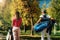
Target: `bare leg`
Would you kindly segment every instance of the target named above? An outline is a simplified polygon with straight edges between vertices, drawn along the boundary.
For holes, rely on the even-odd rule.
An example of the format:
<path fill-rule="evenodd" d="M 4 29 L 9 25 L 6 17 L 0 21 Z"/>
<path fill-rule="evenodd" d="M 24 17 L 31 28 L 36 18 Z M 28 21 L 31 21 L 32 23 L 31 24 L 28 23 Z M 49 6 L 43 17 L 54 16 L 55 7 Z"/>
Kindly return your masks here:
<path fill-rule="evenodd" d="M 46 33 L 47 37 L 47 40 L 51 40 L 50 37 L 49 33 Z"/>
<path fill-rule="evenodd" d="M 44 40 L 44 34 L 45 36 L 44 29 L 41 33 L 41 40 Z"/>

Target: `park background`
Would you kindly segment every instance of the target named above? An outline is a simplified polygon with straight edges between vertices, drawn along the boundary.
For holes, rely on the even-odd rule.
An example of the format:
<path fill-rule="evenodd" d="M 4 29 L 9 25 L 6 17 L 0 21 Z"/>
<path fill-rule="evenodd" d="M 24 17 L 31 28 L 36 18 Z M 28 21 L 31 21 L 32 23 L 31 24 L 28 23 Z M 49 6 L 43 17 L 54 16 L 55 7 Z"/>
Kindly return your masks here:
<path fill-rule="evenodd" d="M 46 9 L 48 14 L 55 19 L 56 19 L 56 23 L 53 27 L 52 34 L 51 33 L 51 38 L 54 40 L 60 40 L 60 0 L 0 0 L 0 39 L 3 38 L 4 39 L 6 37 L 7 33 L 11 26 L 12 20 L 11 22 L 12 18 L 13 16 L 14 18 L 14 15 L 15 11 L 19 11 L 20 12 L 20 16 L 21 16 L 23 21 L 20 29 L 21 29 L 21 35 L 20 33 L 22 39 L 23 38 L 25 40 L 35 40 L 40 39 L 40 33 L 33 32 L 35 33 L 32 32 L 33 28 L 33 26 L 37 21 L 38 20 L 40 15 L 41 15 L 41 10 Z"/>

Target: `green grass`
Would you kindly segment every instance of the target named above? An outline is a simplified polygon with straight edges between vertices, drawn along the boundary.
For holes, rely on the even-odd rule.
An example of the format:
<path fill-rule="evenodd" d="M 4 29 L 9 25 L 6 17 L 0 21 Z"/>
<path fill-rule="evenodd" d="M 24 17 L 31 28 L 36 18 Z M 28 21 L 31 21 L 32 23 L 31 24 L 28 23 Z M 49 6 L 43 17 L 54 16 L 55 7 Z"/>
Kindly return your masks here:
<path fill-rule="evenodd" d="M 24 39 L 31 40 L 40 40 L 41 36 L 40 34 L 42 33 L 38 33 L 34 32 L 34 35 L 31 36 L 31 31 L 29 30 L 28 29 L 25 33 L 24 30 L 21 30 L 21 36 L 20 34 L 21 38 L 21 39 L 26 40 Z M 54 35 L 54 33 L 52 31 L 51 38 L 53 40 L 58 40 L 59 39 L 60 40 L 60 32 L 56 31 L 58 32 Z M 7 31 L 0 31 L 0 34 L 3 34 L 6 38 Z M 46 38 L 48 37 L 45 36 L 45 39 L 48 40 Z"/>
<path fill-rule="evenodd" d="M 31 35 L 31 31 L 29 30 L 28 29 L 25 33 L 24 30 L 21 30 L 21 35 Z M 54 35 L 53 31 L 51 35 L 52 36 L 58 36 L 59 38 L 60 34 L 60 30 L 59 32 L 57 31 L 55 35 Z M 7 31 L 0 31 L 0 34 L 7 35 Z M 34 32 L 33 35 L 38 36 L 40 36 L 41 33 L 38 33 Z"/>
<path fill-rule="evenodd" d="M 31 36 L 31 31 L 29 30 L 28 29 L 25 33 L 24 30 L 21 30 L 21 36 L 20 34 L 21 40 L 26 40 L 24 39 L 29 40 L 40 40 L 41 38 L 41 33 L 38 33 L 34 32 L 34 35 Z M 58 30 L 54 36 L 54 32 L 52 30 L 51 39 L 54 40 L 60 40 L 60 30 L 58 33 Z M 5 39 L 7 32 L 8 31 L 0 31 L 0 34 L 3 34 L 3 38 L 1 39 L 0 40 L 5 40 L 6 38 Z M 47 37 L 45 35 L 45 40 L 47 40 Z"/>
<path fill-rule="evenodd" d="M 25 30 L 21 30 L 21 35 L 30 35 L 31 33 L 31 31 L 29 30 L 25 32 L 23 31 Z"/>

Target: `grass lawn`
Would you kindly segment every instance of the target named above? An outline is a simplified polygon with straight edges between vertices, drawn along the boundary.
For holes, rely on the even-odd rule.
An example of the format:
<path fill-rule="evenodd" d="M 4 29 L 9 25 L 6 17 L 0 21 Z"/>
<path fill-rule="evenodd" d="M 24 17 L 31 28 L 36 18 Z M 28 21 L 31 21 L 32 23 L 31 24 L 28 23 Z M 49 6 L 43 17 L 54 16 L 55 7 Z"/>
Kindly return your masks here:
<path fill-rule="evenodd" d="M 29 30 L 25 32 L 24 31 L 23 29 L 21 32 L 20 38 L 22 39 L 20 40 L 40 40 L 41 38 L 41 37 L 40 33 L 33 33 L 35 34 L 31 36 L 30 34 L 31 34 L 30 30 Z M 51 35 L 51 39 L 54 40 L 60 40 L 60 33 L 58 31 L 54 36 L 53 32 Z M 0 40 L 6 40 L 6 34 L 8 32 L 4 32 L 2 31 L 4 35 L 3 36 L 2 39 L 0 36 Z M 45 40 L 47 40 L 47 37 L 45 35 Z M 4 34 L 4 33 L 5 33 L 5 34 Z"/>

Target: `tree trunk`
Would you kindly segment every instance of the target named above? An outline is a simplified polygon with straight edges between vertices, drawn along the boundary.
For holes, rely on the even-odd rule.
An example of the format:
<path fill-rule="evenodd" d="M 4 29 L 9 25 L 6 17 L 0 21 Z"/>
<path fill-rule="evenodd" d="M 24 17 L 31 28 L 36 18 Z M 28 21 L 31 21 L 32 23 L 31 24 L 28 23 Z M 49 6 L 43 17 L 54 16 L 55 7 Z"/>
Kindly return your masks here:
<path fill-rule="evenodd" d="M 31 37 L 33 34 L 33 18 L 31 16 Z"/>

